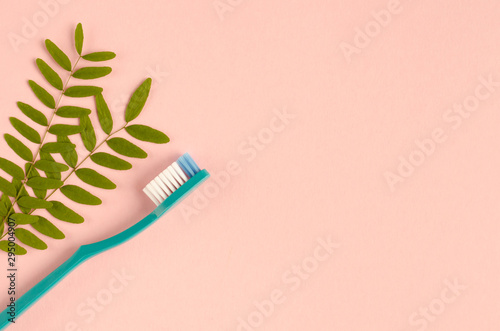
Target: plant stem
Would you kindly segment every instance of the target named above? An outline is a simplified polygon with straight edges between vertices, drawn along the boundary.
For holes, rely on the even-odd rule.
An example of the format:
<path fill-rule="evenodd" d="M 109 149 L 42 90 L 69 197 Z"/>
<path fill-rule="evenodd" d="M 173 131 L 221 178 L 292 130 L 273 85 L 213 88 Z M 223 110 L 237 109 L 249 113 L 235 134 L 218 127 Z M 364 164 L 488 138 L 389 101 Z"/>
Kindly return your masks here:
<path fill-rule="evenodd" d="M 75 71 L 76 67 L 78 63 L 82 56 L 79 56 L 72 69 L 69 76 L 66 81 L 60 94 L 54 109 L 51 115 L 47 126 L 43 135 L 40 143 L 38 146 L 37 151 L 32 160 L 24 178 L 21 182 L 23 188 L 26 183 L 28 179 L 35 162 L 39 155 L 45 139 L 57 111 L 62 98 L 71 78 Z M 8 218 L 16 205 L 22 191 L 22 187 L 17 194 L 9 209 L 6 216 L 3 218 L 2 223 L 4 223 Z M 0 239 L 1 239 L 8 233 L 5 233 Z"/>
<path fill-rule="evenodd" d="M 100 143 L 90 152 L 89 152 L 83 160 L 76 165 L 66 177 L 62 180 L 63 184 L 64 186 L 64 184 L 69 177 L 74 174 L 85 161 L 90 157 L 106 142 L 114 135 L 122 130 L 126 127 L 126 123 L 124 126 L 117 130 L 108 134 L 106 138 Z M 48 195 L 43 199 L 46 200 L 56 192 L 60 188 L 56 188 L 58 189 L 55 189 Z"/>

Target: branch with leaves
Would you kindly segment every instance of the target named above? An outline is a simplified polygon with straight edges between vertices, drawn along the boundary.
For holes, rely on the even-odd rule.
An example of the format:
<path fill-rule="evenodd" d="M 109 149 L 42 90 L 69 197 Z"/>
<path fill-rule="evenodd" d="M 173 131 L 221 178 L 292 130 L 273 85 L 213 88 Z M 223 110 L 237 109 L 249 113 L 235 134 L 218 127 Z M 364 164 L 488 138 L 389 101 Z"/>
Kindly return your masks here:
<path fill-rule="evenodd" d="M 27 254 L 27 250 L 17 242 L 29 247 L 42 250 L 47 248 L 45 241 L 40 238 L 40 234 L 55 239 L 62 239 L 66 237 L 51 220 L 36 214 L 41 210 L 46 210 L 54 219 L 75 224 L 84 223 L 84 218 L 62 202 L 49 199 L 58 191 L 68 199 L 81 204 L 90 205 L 100 205 L 102 200 L 81 186 L 67 184 L 67 180 L 74 175 L 84 184 L 103 189 L 116 189 L 115 183 L 92 168 L 82 166 L 89 160 L 99 166 L 117 170 L 128 170 L 133 166 L 121 157 L 98 150 L 105 145 L 121 156 L 133 158 L 146 158 L 147 154 L 142 148 L 122 137 L 115 136 L 124 131 L 137 140 L 161 144 L 170 141 L 164 133 L 145 125 L 131 124 L 143 110 L 151 88 L 151 78 L 146 79 L 133 93 L 125 110 L 125 125 L 113 131 L 113 119 L 103 95 L 103 88 L 92 85 L 69 85 L 71 79 L 92 80 L 107 76 L 113 69 L 108 66 L 77 66 L 81 61 L 96 62 L 108 61 L 116 57 L 113 52 L 96 52 L 82 55 L 84 37 L 82 25 L 78 24 L 75 31 L 75 48 L 78 58 L 72 63 L 67 55 L 55 44 L 47 38 L 45 45 L 48 52 L 57 65 L 68 73 L 68 77 L 64 83 L 57 71 L 41 58 L 36 59 L 36 64 L 41 74 L 56 92 L 51 93 L 33 80 L 29 80 L 29 86 L 37 98 L 48 109 L 45 113 L 23 102 L 17 102 L 18 107 L 24 115 L 39 126 L 39 130 L 15 117 L 10 117 L 10 122 L 21 138 L 8 134 L 3 135 L 7 144 L 21 159 L 17 163 L 0 156 L 0 167 L 11 180 L 0 176 L 0 240 L 0 249 L 9 252 L 15 251 L 17 255 Z M 91 119 L 92 109 L 70 105 L 61 105 L 64 96 L 71 98 L 93 98 L 95 102 L 95 110 L 100 127 L 106 136 L 101 142 L 97 143 L 95 128 Z M 81 143 L 88 152 L 80 161 L 73 140 L 79 135 Z M 14 235 L 17 240 L 14 246 L 3 238 L 7 235 L 10 221 L 14 223 Z M 57 118 L 71 119 L 75 124 L 55 123 Z"/>

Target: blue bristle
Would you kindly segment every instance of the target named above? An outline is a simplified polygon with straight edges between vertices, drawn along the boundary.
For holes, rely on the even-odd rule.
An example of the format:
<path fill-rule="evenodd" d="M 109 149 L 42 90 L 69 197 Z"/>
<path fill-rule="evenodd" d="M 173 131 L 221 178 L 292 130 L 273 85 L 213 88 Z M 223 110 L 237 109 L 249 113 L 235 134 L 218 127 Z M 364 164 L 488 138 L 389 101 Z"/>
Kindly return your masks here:
<path fill-rule="evenodd" d="M 188 154 L 187 153 L 182 156 L 178 158 L 177 162 L 181 168 L 189 177 L 193 177 L 195 174 L 194 169 L 192 169 L 189 163 L 185 158 L 186 157 L 184 156 Z"/>
<path fill-rule="evenodd" d="M 187 160 L 187 161 L 191 167 L 194 171 L 195 175 L 197 173 L 201 170 L 192 158 L 188 153 L 185 153 L 184 156 L 185 160 Z"/>

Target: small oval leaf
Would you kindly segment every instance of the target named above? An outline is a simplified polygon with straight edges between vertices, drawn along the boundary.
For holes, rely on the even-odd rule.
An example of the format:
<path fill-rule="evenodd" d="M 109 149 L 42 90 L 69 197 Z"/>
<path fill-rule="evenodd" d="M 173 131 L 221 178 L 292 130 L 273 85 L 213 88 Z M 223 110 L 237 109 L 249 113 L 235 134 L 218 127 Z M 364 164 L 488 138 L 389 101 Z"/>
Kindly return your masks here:
<path fill-rule="evenodd" d="M 51 94 L 50 94 L 43 88 L 35 82 L 31 80 L 29 80 L 29 85 L 34 93 L 37 97 L 43 104 L 49 108 L 54 109 L 55 107 L 55 101 Z"/>
<path fill-rule="evenodd" d="M 94 170 L 89 168 L 83 168 L 76 170 L 76 174 L 79 179 L 88 184 L 99 188 L 108 189 L 115 189 L 116 185 L 112 181 L 100 174 Z"/>
<path fill-rule="evenodd" d="M 19 156 L 26 161 L 32 161 L 33 157 L 31 150 L 27 147 L 20 141 L 16 138 L 9 134 L 4 134 L 4 137 L 7 143 L 12 150 Z"/>
<path fill-rule="evenodd" d="M 53 178 L 38 177 L 34 177 L 29 179 L 25 184 L 33 188 L 40 189 L 56 189 L 62 186 L 63 182 L 61 180 L 51 179 Z"/>
<path fill-rule="evenodd" d="M 74 147 L 71 150 L 63 152 L 60 153 L 65 162 L 72 168 L 75 168 L 77 164 L 78 160 L 78 155 Z M 69 138 L 66 136 L 58 136 L 56 140 L 60 143 L 68 143 L 74 146 L 71 142 Z"/>
<path fill-rule="evenodd" d="M 130 157 L 139 158 L 146 158 L 147 156 L 146 152 L 136 145 L 123 138 L 117 138 L 112 138 L 107 141 L 108 146 L 114 151 L 122 155 Z"/>
<path fill-rule="evenodd" d="M 34 223 L 38 221 L 38 216 L 31 215 L 19 213 L 15 213 L 10 216 L 10 220 L 11 219 L 17 224 L 21 225 L 26 224 L 30 224 Z"/>
<path fill-rule="evenodd" d="M 71 62 L 66 54 L 57 46 L 51 41 L 48 39 L 46 39 L 45 42 L 46 47 L 48 51 L 54 60 L 64 69 L 68 71 L 72 70 L 71 66 Z"/>
<path fill-rule="evenodd" d="M 90 61 L 97 62 L 110 60 L 116 57 L 116 54 L 112 52 L 104 51 L 106 52 L 96 52 L 87 54 L 82 56 L 83 59 Z"/>
<path fill-rule="evenodd" d="M 91 114 L 91 110 L 87 108 L 85 108 L 74 106 L 62 106 L 57 110 L 56 115 L 57 115 L 64 118 L 79 118 L 83 116 L 87 116 Z"/>
<path fill-rule="evenodd" d="M 51 142 L 49 143 L 45 143 L 42 147 L 42 151 L 44 151 L 50 153 L 60 153 L 69 152 L 76 149 L 76 145 L 72 144 L 73 143 L 59 142 Z"/>
<path fill-rule="evenodd" d="M 2 194 L 1 198 L 0 199 L 0 215 L 2 218 L 6 216 L 10 212 L 12 212 L 11 208 L 12 206 L 12 204 L 9 197 L 5 194 Z"/>
<path fill-rule="evenodd" d="M 79 224 L 84 222 L 84 218 L 66 206 L 62 203 L 58 201 L 51 201 L 53 205 L 52 208 L 47 209 L 48 212 L 54 217 L 58 219 L 66 222 Z"/>
<path fill-rule="evenodd" d="M 49 160 L 43 160 L 43 159 L 36 161 L 35 164 L 34 164 L 36 168 L 45 172 L 61 172 L 66 171 L 70 168 L 67 165 Z"/>
<path fill-rule="evenodd" d="M 111 73 L 113 68 L 109 67 L 83 67 L 76 71 L 73 75 L 73 77 L 80 79 L 95 79 L 103 77 Z"/>
<path fill-rule="evenodd" d="M 95 163 L 102 166 L 117 170 L 127 170 L 133 167 L 130 163 L 115 156 L 107 153 L 99 152 L 101 153 L 96 153 L 90 156 L 91 160 Z"/>
<path fill-rule="evenodd" d="M 99 205 L 103 203 L 100 199 L 84 189 L 74 185 L 66 185 L 62 187 L 61 186 L 60 190 L 66 197 L 76 202 L 81 204 L 92 205 Z"/>
<path fill-rule="evenodd" d="M 0 176 L 0 191 L 7 195 L 12 197 L 16 197 L 17 193 L 15 186 L 12 183 Z"/>
<path fill-rule="evenodd" d="M 47 246 L 45 242 L 44 242 L 31 232 L 30 231 L 23 228 L 16 228 L 15 230 L 15 234 L 16 238 L 24 244 L 31 247 L 36 249 L 43 250 L 47 249 Z"/>
<path fill-rule="evenodd" d="M 84 146 L 87 150 L 91 152 L 95 148 L 96 144 L 96 137 L 94 129 L 91 121 L 88 115 L 80 118 L 80 127 L 82 128 L 82 132 L 80 133 Z"/>
<path fill-rule="evenodd" d="M 25 103 L 21 102 L 17 102 L 18 108 L 29 118 L 36 123 L 43 126 L 47 126 L 48 122 L 46 116 L 41 112 L 37 110 L 31 106 Z"/>
<path fill-rule="evenodd" d="M 36 223 L 32 223 L 31 225 L 34 229 L 42 234 L 43 234 L 54 239 L 64 239 L 65 237 L 64 233 L 59 230 L 55 225 L 45 218 L 41 216 L 37 216 L 40 217 Z"/>
<path fill-rule="evenodd" d="M 37 177 L 37 178 L 41 176 L 40 175 L 36 168 L 31 164 L 33 163 L 28 163 L 25 165 L 27 177 L 29 179 Z M 45 198 L 47 194 L 47 190 L 45 189 L 41 189 L 33 188 L 33 190 L 35 194 L 38 198 L 43 199 Z"/>
<path fill-rule="evenodd" d="M 127 123 L 135 119 L 139 115 L 143 108 L 145 104 L 149 94 L 151 86 L 152 80 L 151 78 L 147 78 L 135 91 L 132 96 L 127 106 L 125 114 L 125 119 Z"/>
<path fill-rule="evenodd" d="M 82 127 L 77 125 L 57 124 L 53 125 L 49 128 L 49 133 L 60 136 L 66 136 L 76 134 L 82 132 Z"/>
<path fill-rule="evenodd" d="M 96 95 L 101 93 L 103 89 L 101 87 L 91 86 L 74 86 L 67 88 L 64 92 L 64 96 L 75 97 L 87 97 Z"/>
<path fill-rule="evenodd" d="M 6 252 L 11 252 L 15 254 L 16 255 L 23 255 L 27 254 L 27 253 L 26 249 L 22 247 L 15 243 L 11 242 L 7 240 L 3 240 L 1 241 L 0 242 L 0 249 Z"/>
<path fill-rule="evenodd" d="M 20 120 L 14 117 L 10 117 L 9 120 L 13 127 L 23 136 L 30 141 L 34 143 L 38 144 L 41 142 L 41 138 L 38 132 L 34 129 Z"/>
<path fill-rule="evenodd" d="M 43 199 L 28 196 L 24 196 L 18 199 L 18 204 L 21 206 L 32 209 L 43 209 L 50 208 L 52 207 L 52 203 Z"/>
<path fill-rule="evenodd" d="M 37 58 L 39 59 L 36 59 L 36 63 L 40 71 L 47 81 L 54 87 L 59 90 L 63 90 L 63 83 L 60 77 L 46 62 L 41 59 Z"/>
<path fill-rule="evenodd" d="M 79 23 L 76 28 L 75 31 L 75 48 L 78 54 L 81 55 L 82 51 L 83 44 L 84 38 L 83 30 L 82 25 L 83 24 Z"/>
<path fill-rule="evenodd" d="M 160 131 L 159 131 L 148 126 L 142 125 L 130 125 L 124 129 L 133 137 L 139 140 L 149 142 L 160 144 L 167 143 L 171 140 L 166 135 Z"/>
<path fill-rule="evenodd" d="M 51 171 L 47 170 L 52 168 L 47 168 L 45 172 L 47 178 L 58 179 L 56 180 L 61 180 L 62 176 L 61 177 L 61 172 Z M 54 158 L 53 158 L 51 154 L 43 151 L 40 151 L 40 160 L 43 161 L 56 162 Z M 70 168 L 65 165 L 65 164 L 60 163 L 66 170 Z M 37 166 L 36 163 L 35 166 Z"/>
<path fill-rule="evenodd" d="M 14 163 L 4 158 L 0 158 L 0 169 L 4 170 L 7 174 L 11 175 L 12 177 L 20 180 L 24 179 L 24 173 L 21 167 L 20 167 Z"/>
<path fill-rule="evenodd" d="M 99 94 L 95 96 L 96 104 L 96 108 L 100 125 L 103 130 L 106 134 L 110 134 L 112 130 L 113 126 L 113 122 L 111 114 L 109 110 L 109 108 L 102 94 Z"/>

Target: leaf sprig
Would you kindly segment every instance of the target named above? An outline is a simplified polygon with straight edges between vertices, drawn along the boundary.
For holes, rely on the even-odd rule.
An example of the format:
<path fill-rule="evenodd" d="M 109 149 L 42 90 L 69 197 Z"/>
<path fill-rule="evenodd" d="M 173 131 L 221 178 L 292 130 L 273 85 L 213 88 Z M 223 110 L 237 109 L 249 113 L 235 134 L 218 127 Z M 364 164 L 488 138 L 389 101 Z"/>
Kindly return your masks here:
<path fill-rule="evenodd" d="M 146 158 L 147 154 L 143 149 L 125 138 L 115 136 L 124 131 L 137 140 L 161 144 L 169 142 L 169 138 L 164 133 L 145 125 L 131 124 L 141 113 L 148 98 L 151 87 L 151 78 L 146 78 L 133 93 L 125 110 L 125 124 L 113 132 L 114 122 L 103 94 L 103 88 L 93 85 L 69 85 L 72 78 L 82 80 L 92 80 L 107 76 L 113 69 L 108 66 L 91 66 L 78 67 L 80 60 L 99 62 L 111 60 L 116 56 L 113 52 L 95 52 L 82 55 L 84 38 L 82 25 L 78 24 L 75 30 L 75 49 L 78 57 L 73 64 L 67 55 L 52 41 L 47 39 L 45 45 L 48 52 L 57 65 L 68 73 L 68 77 L 64 83 L 60 75 L 43 59 L 36 59 L 36 64 L 45 81 L 56 91 L 52 92 L 33 80 L 29 80 L 29 86 L 38 99 L 48 110 L 41 111 L 26 103 L 18 102 L 17 106 L 26 117 L 41 128 L 35 129 L 32 125 L 16 117 L 10 117 L 10 122 L 19 135 L 20 139 L 10 134 L 4 134 L 5 142 L 20 158 L 17 163 L 0 156 L 0 167 L 11 179 L 0 177 L 0 249 L 9 252 L 8 240 L 2 240 L 7 234 L 6 222 L 11 219 L 15 224 L 15 236 L 20 243 L 31 248 L 42 250 L 47 248 L 46 242 L 40 238 L 40 234 L 53 239 L 62 239 L 66 236 L 57 226 L 55 221 L 39 215 L 40 210 L 45 210 L 55 219 L 66 222 L 79 224 L 84 222 L 84 217 L 72 210 L 66 203 L 50 199 L 54 193 L 59 192 L 68 199 L 74 202 L 87 205 L 100 205 L 103 201 L 84 187 L 87 185 L 108 190 L 117 188 L 115 183 L 92 168 L 82 165 L 90 159 L 96 165 L 118 170 L 128 170 L 133 166 L 120 156 L 131 158 Z M 71 105 L 61 105 L 64 96 L 71 98 L 93 98 L 95 102 L 95 111 L 101 129 L 107 136 L 98 143 L 96 137 L 95 128 L 91 119 L 92 109 Z M 76 150 L 75 140 L 80 141 L 88 152 L 80 161 Z M 83 187 L 79 185 L 67 184 L 68 179 L 74 175 L 83 183 Z M 16 243 L 14 252 L 18 255 L 26 254 L 28 250 Z M 58 117 L 74 120 L 74 124 L 55 123 Z M 98 151 L 102 145 L 106 145 L 119 156 L 105 152 Z M 54 136 L 53 141 L 46 141 L 49 136 Z"/>

